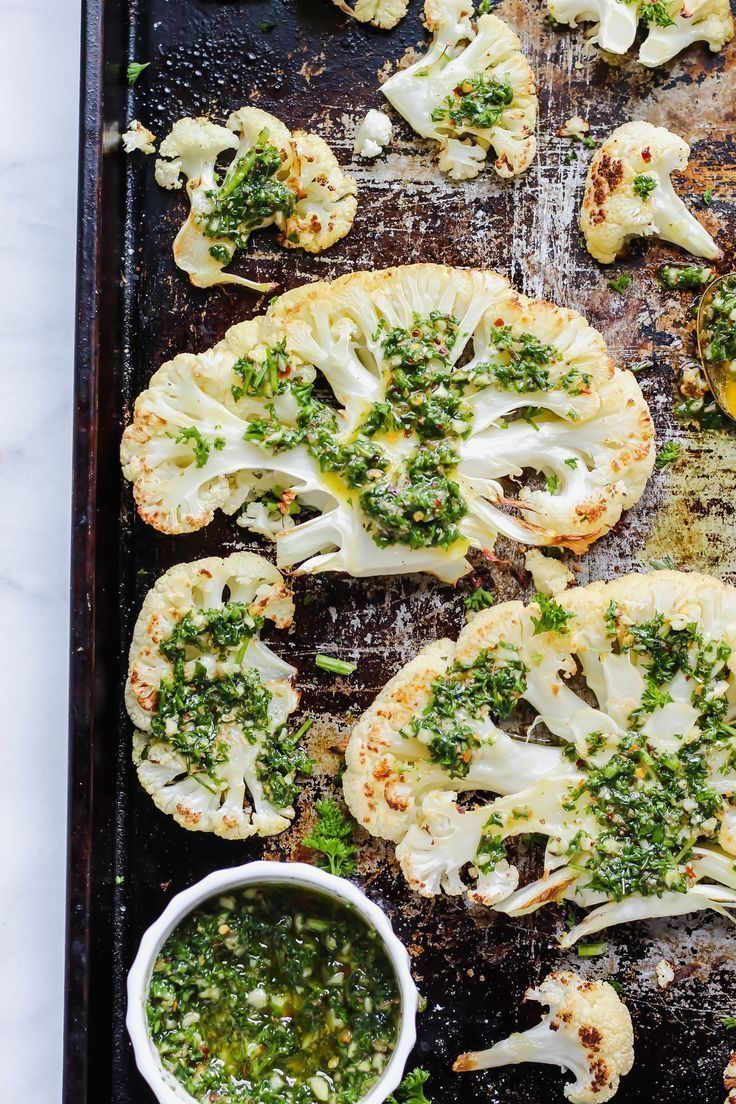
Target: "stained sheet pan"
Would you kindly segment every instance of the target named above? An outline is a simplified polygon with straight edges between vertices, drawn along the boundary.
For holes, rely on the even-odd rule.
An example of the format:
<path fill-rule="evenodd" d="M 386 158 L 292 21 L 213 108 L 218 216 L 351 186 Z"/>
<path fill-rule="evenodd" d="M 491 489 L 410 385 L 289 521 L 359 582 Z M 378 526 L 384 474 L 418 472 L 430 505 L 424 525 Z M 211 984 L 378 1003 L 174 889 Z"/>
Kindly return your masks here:
<path fill-rule="evenodd" d="M 369 107 L 381 105 L 378 83 L 425 41 L 416 0 L 406 20 L 390 35 L 354 23 L 321 0 L 89 0 L 84 10 L 71 687 L 68 977 L 64 1104 L 145 1104 L 153 1098 L 136 1071 L 124 1027 L 124 978 L 141 934 L 176 892 L 213 869 L 258 857 L 299 859 L 315 796 L 333 792 L 341 745 L 353 720 L 390 676 L 428 640 L 458 631 L 464 618 L 460 593 L 423 576 L 358 581 L 330 575 L 295 582 L 299 616 L 287 652 L 299 668 L 303 710 L 315 719 L 308 745 L 318 764 L 289 833 L 265 842 L 231 842 L 185 831 L 157 811 L 138 785 L 130 759 L 131 732 L 122 697 L 131 628 L 144 592 L 173 563 L 245 547 L 273 554 L 224 518 L 192 537 L 163 537 L 138 520 L 117 464 L 119 437 L 137 395 L 158 365 L 176 352 L 207 348 L 233 323 L 264 309 L 264 303 L 241 289 L 196 290 L 172 264 L 171 242 L 185 211 L 185 198 L 154 186 L 152 159 L 123 156 L 118 138 L 126 120 L 140 117 L 160 138 L 182 114 L 211 113 L 218 121 L 250 102 L 327 137 L 344 164 L 351 162 L 353 128 Z M 625 266 L 634 278 L 625 297 L 607 287 L 623 266 L 602 271 L 578 244 L 577 215 L 589 154 L 555 134 L 569 116 L 581 113 L 598 139 L 622 122 L 638 117 L 669 127 L 691 142 L 694 156 L 678 187 L 729 254 L 736 229 L 736 48 L 714 57 L 698 47 L 660 71 L 647 71 L 629 59 L 605 58 L 580 34 L 551 30 L 541 0 L 502 0 L 497 10 L 521 34 L 539 80 L 541 107 L 538 158 L 524 178 L 504 183 L 489 170 L 467 184 L 451 184 L 437 169 L 430 146 L 398 121 L 391 150 L 377 162 L 352 164 L 361 191 L 358 217 L 350 236 L 322 256 L 278 250 L 268 232 L 256 234 L 239 270 L 291 286 L 356 270 L 419 261 L 497 268 L 526 293 L 580 309 L 602 332 L 622 365 L 651 358 L 656 366 L 639 376 L 661 439 L 682 441 L 681 460 L 653 476 L 643 500 L 575 566 L 580 581 L 609 578 L 669 553 L 679 565 L 736 581 L 736 443 L 731 433 L 685 430 L 672 419 L 676 372 L 694 354 L 688 295 L 663 292 L 654 281 L 658 266 L 677 252 L 664 246 L 636 247 Z M 431 1095 L 438 1104 L 539 1104 L 562 1096 L 558 1071 L 529 1066 L 460 1078 L 450 1071 L 455 1054 L 532 1023 L 537 1012 L 521 1004 L 524 991 L 554 966 L 567 965 L 619 980 L 636 1022 L 637 1064 L 618 1096 L 621 1104 L 720 1104 L 729 1039 L 718 1018 L 734 1008 L 736 932 L 713 915 L 615 929 L 606 955 L 585 962 L 556 948 L 562 913 L 554 907 L 514 921 L 450 898 L 422 901 L 408 891 L 387 847 L 364 837 L 358 880 L 386 910 L 409 947 L 427 1010 L 421 1018 L 415 1059 L 431 1070 Z M 479 562 L 478 573 L 501 597 L 529 596 L 530 586 L 518 548 L 507 565 Z M 360 656 L 358 670 L 348 681 L 314 670 L 318 651 Z M 675 964 L 675 981 L 665 992 L 657 988 L 655 966 L 662 957 Z M 125 87 L 124 66 L 132 59 L 152 62 L 132 90 Z M 714 189 L 713 206 L 702 205 L 705 188 Z"/>

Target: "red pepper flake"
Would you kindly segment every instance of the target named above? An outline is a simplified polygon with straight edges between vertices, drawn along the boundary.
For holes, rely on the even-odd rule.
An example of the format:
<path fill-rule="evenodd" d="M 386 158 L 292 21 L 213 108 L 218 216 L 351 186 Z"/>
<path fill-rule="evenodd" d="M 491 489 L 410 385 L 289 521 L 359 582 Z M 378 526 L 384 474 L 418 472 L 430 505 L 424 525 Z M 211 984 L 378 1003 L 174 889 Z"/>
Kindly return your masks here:
<path fill-rule="evenodd" d="M 504 326 L 504 320 L 501 318 L 499 318 L 495 320 L 494 325 L 496 327 L 500 327 Z"/>
<path fill-rule="evenodd" d="M 641 156 L 644 161 L 647 162 L 651 161 L 652 157 L 651 151 L 649 147 L 642 150 Z"/>

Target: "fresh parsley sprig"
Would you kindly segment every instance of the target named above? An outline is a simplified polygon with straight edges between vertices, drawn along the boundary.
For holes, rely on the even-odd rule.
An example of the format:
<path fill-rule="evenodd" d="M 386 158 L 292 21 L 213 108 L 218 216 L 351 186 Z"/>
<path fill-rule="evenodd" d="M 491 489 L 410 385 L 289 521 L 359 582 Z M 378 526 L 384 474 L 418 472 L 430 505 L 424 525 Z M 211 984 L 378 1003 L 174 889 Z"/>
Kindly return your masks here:
<path fill-rule="evenodd" d="M 311 831 L 302 841 L 304 847 L 318 852 L 317 865 L 337 876 L 348 876 L 355 873 L 357 848 L 352 842 L 354 824 L 342 811 L 335 801 L 330 798 L 316 801 L 315 806 L 318 819 Z"/>
<path fill-rule="evenodd" d="M 425 1069 L 418 1068 L 409 1072 L 404 1078 L 394 1094 L 389 1095 L 386 1099 L 386 1104 L 431 1104 L 424 1092 L 424 1086 L 429 1078 L 429 1074 Z"/>
<path fill-rule="evenodd" d="M 535 593 L 533 601 L 539 606 L 540 614 L 538 618 L 532 615 L 531 619 L 534 626 L 534 636 L 546 632 L 564 633 L 568 631 L 567 624 L 574 614 L 565 610 L 554 598 L 550 598 L 540 593 Z"/>

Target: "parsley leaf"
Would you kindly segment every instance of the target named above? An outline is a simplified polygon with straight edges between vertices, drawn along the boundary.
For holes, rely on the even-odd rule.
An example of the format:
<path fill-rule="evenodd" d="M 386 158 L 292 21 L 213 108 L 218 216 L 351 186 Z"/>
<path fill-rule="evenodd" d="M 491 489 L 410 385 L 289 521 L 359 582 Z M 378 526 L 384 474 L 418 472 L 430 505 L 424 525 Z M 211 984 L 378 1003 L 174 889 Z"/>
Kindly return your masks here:
<path fill-rule="evenodd" d="M 631 282 L 632 278 L 631 274 L 624 272 L 618 277 L 609 281 L 608 285 L 611 290 L 623 295 L 625 294 Z"/>
<path fill-rule="evenodd" d="M 330 799 L 323 799 L 314 803 L 318 818 L 312 830 L 302 841 L 304 847 L 318 852 L 317 864 L 320 868 L 329 870 L 333 875 L 346 876 L 355 873 L 356 867 L 355 856 L 358 850 L 351 840 L 354 824 L 342 811 L 336 802 Z"/>
<path fill-rule="evenodd" d="M 474 591 L 464 596 L 463 600 L 466 610 L 476 612 L 491 607 L 495 601 L 495 597 L 489 592 L 480 586 Z"/>
<path fill-rule="evenodd" d="M 736 1028 L 736 1016 L 730 1015 L 725 1016 L 721 1017 L 721 1021 L 722 1025 L 728 1029 Z"/>
<path fill-rule="evenodd" d="M 682 445 L 679 442 L 667 441 L 662 446 L 658 452 L 655 462 L 655 467 L 660 470 L 664 466 L 677 460 L 680 454 Z"/>
<path fill-rule="evenodd" d="M 426 1096 L 423 1087 L 429 1079 L 429 1074 L 425 1069 L 418 1068 L 405 1075 L 395 1094 L 389 1095 L 386 1099 L 386 1104 L 431 1104 Z"/>
<path fill-rule="evenodd" d="M 567 622 L 573 617 L 573 613 L 565 610 L 554 598 L 550 598 L 540 593 L 535 593 L 533 600 L 539 607 L 541 616 L 531 618 L 534 628 L 534 635 L 538 635 L 544 632 L 555 632 L 560 634 L 568 632 Z"/>
<path fill-rule="evenodd" d="M 127 65 L 127 82 L 129 86 L 133 86 L 136 82 L 144 70 L 150 66 L 151 62 L 144 63 L 132 62 Z"/>
<path fill-rule="evenodd" d="M 636 176 L 633 182 L 633 189 L 636 195 L 646 201 L 651 193 L 657 186 L 657 182 L 655 178 L 648 174 L 641 174 Z"/>

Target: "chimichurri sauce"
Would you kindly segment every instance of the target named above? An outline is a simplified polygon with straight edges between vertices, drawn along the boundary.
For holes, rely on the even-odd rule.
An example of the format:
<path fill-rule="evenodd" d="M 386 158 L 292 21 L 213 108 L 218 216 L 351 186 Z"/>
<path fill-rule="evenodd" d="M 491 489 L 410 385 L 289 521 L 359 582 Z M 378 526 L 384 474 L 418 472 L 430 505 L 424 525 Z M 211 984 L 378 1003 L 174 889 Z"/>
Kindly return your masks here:
<path fill-rule="evenodd" d="M 289 888 L 254 887 L 215 898 L 188 916 L 166 940 L 157 959 L 148 993 L 147 1014 L 150 1033 L 164 1065 L 193 1097 L 209 1104 L 356 1104 L 383 1072 L 393 1051 L 398 1031 L 400 1000 L 395 974 L 379 936 L 353 910 L 322 895 Z"/>

